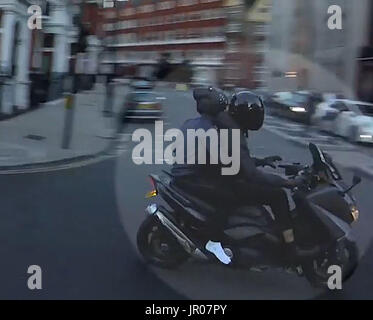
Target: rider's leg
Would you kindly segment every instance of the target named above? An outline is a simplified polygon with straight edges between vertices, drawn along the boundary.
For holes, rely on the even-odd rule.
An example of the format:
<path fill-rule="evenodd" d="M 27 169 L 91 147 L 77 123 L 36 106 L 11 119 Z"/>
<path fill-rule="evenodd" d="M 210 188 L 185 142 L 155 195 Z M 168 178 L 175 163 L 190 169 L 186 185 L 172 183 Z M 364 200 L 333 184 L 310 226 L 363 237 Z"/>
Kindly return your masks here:
<path fill-rule="evenodd" d="M 266 186 L 260 186 L 248 184 L 245 190 L 255 202 L 255 203 L 263 205 L 269 205 L 275 217 L 276 223 L 283 239 L 289 250 L 292 255 L 296 255 L 300 257 L 306 257 L 315 254 L 315 249 L 308 249 L 300 248 L 295 244 L 295 240 L 293 226 L 294 222 L 291 216 L 287 193 L 283 189 Z"/>
<path fill-rule="evenodd" d="M 237 193 L 238 191 L 248 204 L 265 205 L 270 206 L 276 221 L 276 225 L 282 234 L 283 238 L 286 243 L 294 242 L 294 234 L 292 228 L 292 221 L 290 213 L 290 209 L 288 200 L 286 192 L 282 189 L 273 187 L 247 183 L 241 181 L 237 188 Z"/>
<path fill-rule="evenodd" d="M 177 187 L 201 200 L 211 204 L 215 207 L 219 207 L 219 203 L 222 199 L 216 196 L 215 190 L 218 183 L 215 183 L 210 180 L 192 176 L 193 177 L 184 177 L 181 179 L 175 179 L 174 182 Z M 228 264 L 231 263 L 231 259 L 225 252 L 220 241 L 221 241 L 222 223 L 222 217 L 215 216 L 213 217 L 208 217 L 209 221 L 201 228 L 202 232 L 201 237 L 202 242 L 205 243 L 205 249 L 214 255 L 218 260 L 224 264 Z"/>

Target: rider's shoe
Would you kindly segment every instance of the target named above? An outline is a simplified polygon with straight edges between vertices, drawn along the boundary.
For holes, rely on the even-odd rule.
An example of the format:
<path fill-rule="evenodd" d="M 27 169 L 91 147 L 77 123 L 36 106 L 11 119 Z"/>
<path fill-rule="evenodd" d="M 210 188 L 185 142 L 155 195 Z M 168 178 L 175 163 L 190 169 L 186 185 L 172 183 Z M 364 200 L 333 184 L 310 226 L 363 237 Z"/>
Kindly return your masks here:
<path fill-rule="evenodd" d="M 231 259 L 225 252 L 220 242 L 215 242 L 210 240 L 210 241 L 207 242 L 205 247 L 207 251 L 208 251 L 215 255 L 216 258 L 221 262 L 226 265 L 231 263 Z"/>

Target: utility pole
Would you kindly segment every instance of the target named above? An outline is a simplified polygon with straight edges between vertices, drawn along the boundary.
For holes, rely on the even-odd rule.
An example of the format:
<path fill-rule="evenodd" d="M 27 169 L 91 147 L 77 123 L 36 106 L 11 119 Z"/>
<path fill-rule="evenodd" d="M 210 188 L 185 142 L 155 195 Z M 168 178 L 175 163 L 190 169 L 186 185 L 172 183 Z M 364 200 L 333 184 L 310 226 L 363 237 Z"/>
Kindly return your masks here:
<path fill-rule="evenodd" d="M 113 109 L 115 90 L 115 86 L 113 80 L 117 74 L 118 54 L 118 49 L 115 47 L 113 47 L 113 44 L 118 44 L 118 40 L 117 27 L 119 24 L 119 16 L 120 2 L 123 2 L 123 0 L 113 0 L 113 7 L 115 11 L 114 30 L 114 39 L 113 43 L 112 43 L 107 46 L 108 51 L 112 53 L 113 62 L 112 67 L 110 71 L 107 75 L 106 84 L 106 94 L 104 112 L 104 116 L 109 117 L 113 117 Z M 107 37 L 107 32 L 105 34 Z"/>

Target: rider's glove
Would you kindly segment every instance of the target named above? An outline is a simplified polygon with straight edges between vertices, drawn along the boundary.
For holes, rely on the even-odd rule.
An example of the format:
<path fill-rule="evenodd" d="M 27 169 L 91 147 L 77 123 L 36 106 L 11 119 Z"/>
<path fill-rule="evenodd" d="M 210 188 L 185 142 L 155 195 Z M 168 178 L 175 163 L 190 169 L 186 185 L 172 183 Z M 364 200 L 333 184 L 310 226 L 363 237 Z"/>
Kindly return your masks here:
<path fill-rule="evenodd" d="M 262 167 L 269 166 L 273 168 L 277 168 L 276 167 L 273 162 L 282 161 L 282 158 L 279 156 L 271 156 L 263 159 L 257 160 L 257 165 L 260 166 L 264 166 Z"/>

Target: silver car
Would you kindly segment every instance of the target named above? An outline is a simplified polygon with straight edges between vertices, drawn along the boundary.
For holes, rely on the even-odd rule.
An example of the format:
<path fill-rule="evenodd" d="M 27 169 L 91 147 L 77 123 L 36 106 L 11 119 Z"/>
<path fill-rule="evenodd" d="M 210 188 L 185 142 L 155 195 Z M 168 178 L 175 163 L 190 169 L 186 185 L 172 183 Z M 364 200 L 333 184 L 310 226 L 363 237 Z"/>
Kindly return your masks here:
<path fill-rule="evenodd" d="M 163 111 L 163 107 L 161 103 L 162 98 L 155 93 L 150 91 L 134 91 L 128 94 L 125 99 L 125 118 L 130 119 L 145 119 L 143 120 L 159 119 L 162 117 Z"/>

